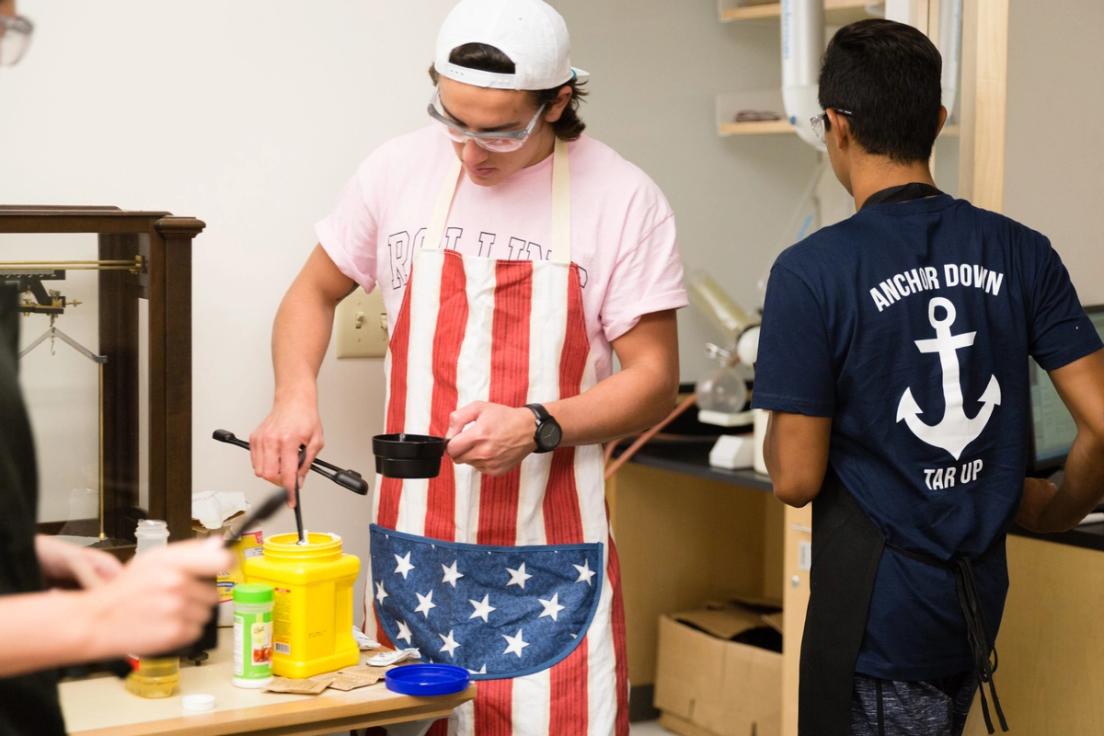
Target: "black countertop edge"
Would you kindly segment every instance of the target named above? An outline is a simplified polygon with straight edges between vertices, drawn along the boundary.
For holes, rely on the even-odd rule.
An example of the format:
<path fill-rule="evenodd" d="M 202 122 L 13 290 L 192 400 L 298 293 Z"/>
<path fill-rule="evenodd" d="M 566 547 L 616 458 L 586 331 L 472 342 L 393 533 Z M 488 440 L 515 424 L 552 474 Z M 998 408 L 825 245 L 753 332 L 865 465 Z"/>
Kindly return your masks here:
<path fill-rule="evenodd" d="M 644 445 L 632 458 L 630 462 L 645 466 L 746 487 L 772 493 L 773 488 L 768 476 L 757 473 L 750 469 L 730 470 L 714 467 L 709 464 L 709 453 L 713 445 L 714 438 L 703 441 L 651 442 Z M 619 457 L 626 447 L 620 446 L 614 455 Z"/>
<path fill-rule="evenodd" d="M 717 481 L 771 493 L 773 488 L 769 478 L 750 469 L 728 470 L 709 466 L 709 453 L 713 443 L 711 439 L 707 441 L 653 442 L 644 445 L 629 462 L 704 479 Z M 1074 528 L 1069 531 L 1051 534 L 1039 534 L 1014 525 L 1008 534 L 1059 544 L 1095 550 L 1104 551 L 1104 522 Z M 614 454 L 618 456 L 625 450 L 623 445 Z"/>

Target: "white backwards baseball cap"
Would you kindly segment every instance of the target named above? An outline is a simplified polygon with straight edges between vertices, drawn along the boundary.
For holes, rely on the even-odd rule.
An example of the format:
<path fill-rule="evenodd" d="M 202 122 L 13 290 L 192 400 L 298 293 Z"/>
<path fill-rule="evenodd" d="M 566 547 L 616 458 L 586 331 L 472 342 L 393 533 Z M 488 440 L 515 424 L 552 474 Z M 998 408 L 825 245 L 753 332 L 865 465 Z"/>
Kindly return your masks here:
<path fill-rule="evenodd" d="M 439 75 L 460 82 L 481 87 L 529 91 L 549 89 L 563 85 L 575 78 L 581 80 L 589 76 L 586 72 L 572 67 L 570 63 L 570 40 L 565 21 L 553 7 L 542 0 L 461 0 L 447 16 L 438 34 L 434 66 Z M 515 73 L 501 73 L 472 69 L 451 63 L 448 58 L 454 49 L 468 43 L 479 43 L 498 48 L 515 63 Z"/>

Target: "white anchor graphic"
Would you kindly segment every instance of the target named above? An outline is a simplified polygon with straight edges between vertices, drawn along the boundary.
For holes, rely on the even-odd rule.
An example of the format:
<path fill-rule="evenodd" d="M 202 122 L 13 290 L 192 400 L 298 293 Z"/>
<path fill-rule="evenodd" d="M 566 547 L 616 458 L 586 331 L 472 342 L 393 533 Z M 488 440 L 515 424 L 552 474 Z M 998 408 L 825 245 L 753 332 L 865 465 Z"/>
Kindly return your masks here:
<path fill-rule="evenodd" d="M 935 339 L 916 340 L 915 344 L 921 353 L 938 353 L 942 369 L 945 412 L 940 422 L 930 426 L 918 418 L 923 413 L 913 396 L 910 388 L 906 388 L 898 405 L 896 422 L 904 420 L 912 433 L 924 443 L 947 450 L 957 461 L 967 446 L 979 436 L 986 426 L 996 406 L 1001 404 L 1001 390 L 995 376 L 991 376 L 989 383 L 979 399 L 983 407 L 972 419 L 965 414 L 960 379 L 960 368 L 956 350 L 973 346 L 977 332 L 951 335 L 951 326 L 956 318 L 956 310 L 950 301 L 939 296 L 929 301 L 929 321 L 936 333 Z M 937 319 L 935 311 L 941 307 L 945 314 L 944 320 Z"/>

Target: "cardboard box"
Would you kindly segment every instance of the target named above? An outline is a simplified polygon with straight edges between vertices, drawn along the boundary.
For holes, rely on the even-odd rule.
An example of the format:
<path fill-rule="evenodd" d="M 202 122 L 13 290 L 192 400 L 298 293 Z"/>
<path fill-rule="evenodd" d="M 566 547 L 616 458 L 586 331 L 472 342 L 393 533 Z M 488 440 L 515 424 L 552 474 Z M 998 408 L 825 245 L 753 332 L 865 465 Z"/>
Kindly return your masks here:
<path fill-rule="evenodd" d="M 242 493 L 229 493 L 208 491 L 193 496 L 193 514 L 192 525 L 193 537 L 204 538 L 217 535 L 223 538 L 244 515 L 247 504 Z M 243 533 L 231 549 L 234 561 L 233 567 L 217 575 L 217 586 L 219 594 L 218 625 L 222 627 L 233 627 L 233 588 L 244 581 L 242 566 L 245 559 L 263 553 L 263 532 L 258 530 Z"/>
<path fill-rule="evenodd" d="M 660 617 L 658 662 L 655 686 L 655 706 L 663 712 L 661 725 L 685 736 L 776 736 L 781 733 L 782 687 L 782 655 L 777 652 L 732 640 L 753 630 L 771 626 L 774 617 L 760 608 L 734 604 Z"/>

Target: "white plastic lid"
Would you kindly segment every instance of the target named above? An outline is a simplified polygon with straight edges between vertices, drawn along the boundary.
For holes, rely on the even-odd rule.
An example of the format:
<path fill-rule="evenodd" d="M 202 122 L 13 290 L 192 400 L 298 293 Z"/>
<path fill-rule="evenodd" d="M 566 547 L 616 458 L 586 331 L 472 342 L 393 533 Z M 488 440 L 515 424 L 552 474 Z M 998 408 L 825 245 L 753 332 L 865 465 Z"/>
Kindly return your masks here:
<path fill-rule="evenodd" d="M 196 693 L 182 696 L 182 706 L 184 711 L 188 713 L 198 713 L 212 711 L 215 706 L 215 699 L 214 695 L 206 693 Z"/>

